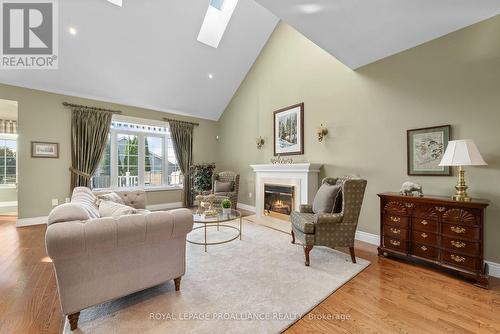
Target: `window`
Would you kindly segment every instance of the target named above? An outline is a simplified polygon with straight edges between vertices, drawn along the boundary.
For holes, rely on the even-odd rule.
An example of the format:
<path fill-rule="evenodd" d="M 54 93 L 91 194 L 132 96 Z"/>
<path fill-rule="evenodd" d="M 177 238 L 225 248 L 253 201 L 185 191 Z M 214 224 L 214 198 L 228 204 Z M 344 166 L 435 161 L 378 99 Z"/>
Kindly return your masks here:
<path fill-rule="evenodd" d="M 150 123 L 144 120 L 121 117 L 113 120 L 107 145 L 99 166 L 92 179 L 92 188 L 113 188 L 144 187 L 148 188 L 161 187 L 182 187 L 182 175 L 176 159 L 169 129 L 163 125 Z"/>
<path fill-rule="evenodd" d="M 15 185 L 17 181 L 16 168 L 16 161 L 17 143 L 15 139 L 0 139 L 0 185 Z"/>

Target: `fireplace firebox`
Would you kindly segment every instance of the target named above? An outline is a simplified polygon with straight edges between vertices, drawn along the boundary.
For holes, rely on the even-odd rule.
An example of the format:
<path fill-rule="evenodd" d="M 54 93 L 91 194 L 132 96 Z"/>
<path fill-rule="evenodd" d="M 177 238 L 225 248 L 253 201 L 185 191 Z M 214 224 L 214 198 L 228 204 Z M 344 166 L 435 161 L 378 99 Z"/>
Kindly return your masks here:
<path fill-rule="evenodd" d="M 275 217 L 280 219 L 289 220 L 289 217 L 294 208 L 294 186 L 279 185 L 269 184 L 264 184 L 264 214 L 266 215 Z"/>

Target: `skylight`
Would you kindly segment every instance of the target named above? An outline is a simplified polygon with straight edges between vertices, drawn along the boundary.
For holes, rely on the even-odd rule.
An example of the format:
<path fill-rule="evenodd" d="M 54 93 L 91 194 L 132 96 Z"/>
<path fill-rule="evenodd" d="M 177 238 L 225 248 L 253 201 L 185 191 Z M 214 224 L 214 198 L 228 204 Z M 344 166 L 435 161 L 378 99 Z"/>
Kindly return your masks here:
<path fill-rule="evenodd" d="M 122 0 L 109 0 L 107 1 L 118 6 L 122 7 Z"/>
<path fill-rule="evenodd" d="M 214 48 L 217 48 L 221 40 L 237 4 L 238 0 L 211 0 L 200 31 L 197 40 Z"/>

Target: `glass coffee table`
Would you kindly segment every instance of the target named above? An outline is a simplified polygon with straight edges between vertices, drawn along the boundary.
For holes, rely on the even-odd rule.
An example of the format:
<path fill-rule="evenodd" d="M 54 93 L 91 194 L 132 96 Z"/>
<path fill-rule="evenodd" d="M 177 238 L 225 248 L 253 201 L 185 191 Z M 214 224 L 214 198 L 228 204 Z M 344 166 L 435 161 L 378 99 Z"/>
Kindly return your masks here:
<path fill-rule="evenodd" d="M 195 224 L 202 224 L 201 226 L 197 226 L 193 228 L 193 230 L 204 229 L 204 242 L 194 241 L 187 238 L 187 241 L 192 244 L 203 245 L 206 253 L 208 245 L 216 245 L 230 242 L 239 238 L 241 240 L 242 223 L 242 219 L 241 212 L 232 209 L 230 213 L 225 213 L 219 212 L 217 216 L 206 217 L 197 214 L 193 214 L 193 220 Z M 228 228 L 236 230 L 237 234 L 233 237 L 221 241 L 213 242 L 207 242 L 207 228 L 217 228 L 217 232 L 221 228 Z M 228 222 L 234 221 L 239 219 L 239 226 L 240 227 L 226 224 Z"/>

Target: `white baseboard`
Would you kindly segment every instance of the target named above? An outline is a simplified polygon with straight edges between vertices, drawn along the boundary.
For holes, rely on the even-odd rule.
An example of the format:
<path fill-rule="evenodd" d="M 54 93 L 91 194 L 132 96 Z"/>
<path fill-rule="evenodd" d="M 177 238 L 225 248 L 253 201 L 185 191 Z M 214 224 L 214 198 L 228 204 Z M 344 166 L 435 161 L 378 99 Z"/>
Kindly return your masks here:
<path fill-rule="evenodd" d="M 356 231 L 356 234 L 355 239 L 361 241 L 378 246 L 380 242 L 380 236 L 375 234 L 365 232 L 361 231 Z M 489 276 L 496 277 L 500 278 L 500 264 L 490 261 L 486 261 L 485 259 L 485 261 L 488 265 Z"/>
<path fill-rule="evenodd" d="M 256 212 L 256 207 L 241 203 L 238 202 L 237 204 L 237 208 L 238 208 L 249 211 Z"/>
<path fill-rule="evenodd" d="M 167 203 L 148 205 L 147 204 L 146 209 L 151 211 L 166 210 L 174 209 L 183 207 L 183 203 L 181 202 L 173 202 L 171 203 Z"/>
<path fill-rule="evenodd" d="M 378 246 L 380 242 L 380 236 L 375 234 L 365 232 L 361 231 L 356 231 L 355 239 L 358 240 L 369 243 L 370 244 L 376 245 Z"/>
<path fill-rule="evenodd" d="M 27 218 L 17 219 L 16 223 L 16 227 L 25 227 L 30 226 L 47 224 L 47 216 L 44 216 L 40 217 L 35 217 Z"/>

